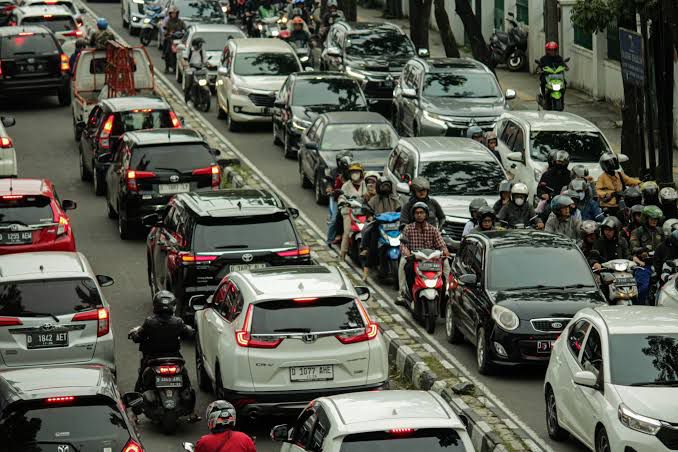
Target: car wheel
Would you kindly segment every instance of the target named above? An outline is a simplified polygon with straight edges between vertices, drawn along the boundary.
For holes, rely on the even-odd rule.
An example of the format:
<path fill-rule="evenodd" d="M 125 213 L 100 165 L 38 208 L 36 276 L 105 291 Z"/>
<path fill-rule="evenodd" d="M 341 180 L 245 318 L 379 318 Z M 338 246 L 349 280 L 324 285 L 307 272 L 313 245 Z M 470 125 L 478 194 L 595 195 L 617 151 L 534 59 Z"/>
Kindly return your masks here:
<path fill-rule="evenodd" d="M 546 418 L 547 430 L 550 438 L 556 441 L 563 441 L 567 439 L 569 435 L 567 431 L 560 427 L 558 420 L 556 400 L 555 395 L 549 386 L 546 393 Z"/>
<path fill-rule="evenodd" d="M 595 452 L 610 452 L 611 448 L 609 440 L 605 428 L 601 426 L 598 429 L 596 433 L 595 444 Z"/>
<path fill-rule="evenodd" d="M 476 355 L 479 374 L 488 375 L 492 373 L 492 366 L 489 361 L 489 357 L 490 353 L 486 338 L 486 333 L 484 327 L 480 327 L 477 333 Z"/>
<path fill-rule="evenodd" d="M 463 342 L 463 336 L 456 325 L 454 313 L 451 300 L 446 303 L 445 318 L 445 323 L 446 337 L 448 342 L 452 344 L 458 344 Z"/>
<path fill-rule="evenodd" d="M 238 132 L 240 129 L 240 124 L 234 120 L 230 111 L 229 111 L 226 120 L 227 118 L 227 127 L 230 132 Z"/>
<path fill-rule="evenodd" d="M 302 168 L 301 160 L 299 160 L 299 164 L 298 166 L 299 170 L 300 184 L 302 188 L 309 188 L 313 187 L 311 182 L 305 175 Z"/>
<path fill-rule="evenodd" d="M 122 240 L 127 240 L 131 238 L 129 223 L 127 220 L 123 219 L 122 213 L 120 208 L 118 205 L 118 229 L 119 235 Z"/>
<path fill-rule="evenodd" d="M 226 119 L 227 115 L 226 113 L 221 107 L 218 100 L 218 95 L 217 97 L 217 103 L 216 101 L 217 107 L 217 119 L 221 120 Z"/>
<path fill-rule="evenodd" d="M 199 388 L 203 391 L 208 393 L 212 392 L 212 384 L 206 371 L 204 366 L 204 362 L 201 349 L 200 342 L 198 337 L 196 337 L 195 342 L 195 358 L 196 364 L 195 364 L 197 376 L 197 381 Z"/>
<path fill-rule="evenodd" d="M 315 195 L 315 200 L 318 205 L 327 205 L 329 201 L 328 195 L 324 192 L 324 185 L 321 177 L 318 175 L 316 176 L 314 193 Z"/>
<path fill-rule="evenodd" d="M 284 153 L 284 157 L 287 159 L 293 159 L 295 156 L 296 152 L 292 149 L 290 144 L 289 143 L 290 138 L 289 137 L 289 133 L 285 131 L 284 134 L 284 147 L 283 145 Z"/>
<path fill-rule="evenodd" d="M 116 219 L 118 218 L 118 214 L 113 208 L 108 199 L 107 197 L 106 199 L 107 211 L 107 215 L 109 219 Z"/>
<path fill-rule="evenodd" d="M 96 170 L 96 168 L 93 172 L 94 190 L 96 196 L 102 196 L 104 195 L 106 191 L 104 182 L 102 180 L 103 176 L 98 173 Z M 93 162 L 92 166 L 94 169 L 95 167 Z"/>
<path fill-rule="evenodd" d="M 57 91 L 58 101 L 60 106 L 69 106 L 71 103 L 70 88 L 71 87 L 67 86 L 62 88 Z"/>
<path fill-rule="evenodd" d="M 92 175 L 90 171 L 86 168 L 84 161 L 84 157 L 81 150 L 79 154 L 79 163 L 80 177 L 82 181 L 88 181 L 92 180 Z"/>

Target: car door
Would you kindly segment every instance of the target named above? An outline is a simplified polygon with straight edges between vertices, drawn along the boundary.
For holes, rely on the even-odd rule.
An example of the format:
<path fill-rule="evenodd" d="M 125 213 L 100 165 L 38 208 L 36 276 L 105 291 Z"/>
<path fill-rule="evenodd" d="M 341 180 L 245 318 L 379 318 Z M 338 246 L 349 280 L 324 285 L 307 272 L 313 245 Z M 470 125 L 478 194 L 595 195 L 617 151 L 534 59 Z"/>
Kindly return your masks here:
<path fill-rule="evenodd" d="M 554 373 L 556 380 L 552 383 L 558 409 L 558 415 L 560 422 L 572 432 L 578 434 L 582 430 L 577 419 L 578 408 L 575 405 L 575 385 L 573 379 L 575 373 L 581 370 L 580 362 L 580 358 L 587 334 L 591 326 L 590 322 L 585 319 L 580 319 L 569 327 L 565 332 L 567 339 L 566 352 L 560 354 L 552 355 L 551 359 L 557 359 L 555 364 L 557 367 Z"/>
<path fill-rule="evenodd" d="M 478 241 L 468 238 L 464 240 L 464 251 L 461 256 L 460 269 L 464 274 L 472 274 L 476 276 L 476 285 L 463 286 L 461 292 L 459 299 L 460 325 L 474 344 L 476 341 L 476 335 L 477 327 L 482 324 L 485 317 L 484 312 L 486 308 L 484 305 L 482 292 L 484 288 L 482 270 L 482 250 L 481 245 Z"/>
<path fill-rule="evenodd" d="M 80 143 L 80 150 L 82 154 L 82 162 L 90 172 L 93 170 L 93 163 L 95 143 L 97 134 L 104 116 L 102 107 L 97 105 L 91 111 L 86 124 L 85 128 L 82 133 Z"/>
<path fill-rule="evenodd" d="M 320 149 L 322 146 L 323 133 L 327 124 L 327 120 L 325 118 L 321 118 L 317 123 L 317 128 L 315 132 L 314 140 L 317 145 L 317 149 L 309 149 L 308 155 L 310 158 L 310 163 L 312 170 L 311 176 L 313 177 L 312 181 L 313 180 L 317 182 L 323 174 L 321 170 L 323 170 L 322 166 L 325 165 L 321 162 Z"/>
<path fill-rule="evenodd" d="M 289 110 L 290 108 L 289 102 L 291 97 L 290 92 L 294 82 L 292 75 L 288 77 L 283 85 L 277 93 L 272 113 L 273 129 L 275 136 L 284 142 L 284 136 L 286 129 L 287 122 L 291 114 Z"/>
<path fill-rule="evenodd" d="M 217 289 L 212 297 L 211 303 L 207 307 L 203 315 L 204 325 L 199 325 L 199 329 L 202 333 L 200 339 L 200 344 L 204 358 L 205 365 L 211 369 L 211 373 L 214 377 L 215 373 L 214 365 L 218 357 L 220 336 L 225 333 L 223 313 L 228 311 L 229 307 L 226 304 L 227 294 L 231 285 L 230 281 L 225 280 Z"/>
<path fill-rule="evenodd" d="M 318 159 L 313 153 L 317 154 L 317 150 L 309 149 L 304 145 L 307 143 L 317 143 L 317 130 L 323 118 L 317 118 L 307 130 L 302 142 L 302 146 L 300 146 L 300 152 L 299 156 L 300 162 L 304 175 L 311 181 L 315 182 L 315 166 L 314 162 Z"/>
<path fill-rule="evenodd" d="M 164 288 L 168 287 L 169 274 L 177 271 L 179 263 L 171 257 L 170 251 L 173 246 L 172 242 L 176 240 L 175 235 L 177 232 L 177 210 L 176 206 L 172 205 L 167 210 L 160 233 L 158 235 L 158 242 L 156 248 L 156 252 L 155 261 L 157 264 L 155 269 L 156 281 L 158 288 Z"/>
<path fill-rule="evenodd" d="M 106 194 L 110 205 L 119 213 L 118 209 L 119 193 L 121 181 L 123 178 L 123 173 L 126 169 L 126 165 L 129 165 L 130 153 L 128 143 L 122 142 L 119 146 L 113 158 L 113 164 L 108 169 L 106 175 L 106 183 L 107 187 Z"/>

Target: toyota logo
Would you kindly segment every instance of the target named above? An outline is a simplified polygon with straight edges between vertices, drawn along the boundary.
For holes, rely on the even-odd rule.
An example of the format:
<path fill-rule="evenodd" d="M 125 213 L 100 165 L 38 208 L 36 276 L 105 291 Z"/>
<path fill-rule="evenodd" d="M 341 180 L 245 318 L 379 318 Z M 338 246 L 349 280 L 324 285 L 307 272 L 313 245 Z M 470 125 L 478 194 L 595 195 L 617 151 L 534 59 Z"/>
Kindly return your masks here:
<path fill-rule="evenodd" d="M 242 255 L 242 260 L 247 263 L 252 261 L 254 258 L 254 256 L 252 254 L 248 253 Z"/>
<path fill-rule="evenodd" d="M 563 325 L 561 322 L 553 322 L 551 325 L 552 328 L 555 329 L 562 329 Z"/>
<path fill-rule="evenodd" d="M 169 179 L 171 181 L 169 182 L 175 183 L 179 181 L 179 176 L 177 175 L 171 175 Z"/>
<path fill-rule="evenodd" d="M 58 445 L 57 448 L 57 452 L 69 452 L 70 450 L 70 449 L 69 445 Z"/>

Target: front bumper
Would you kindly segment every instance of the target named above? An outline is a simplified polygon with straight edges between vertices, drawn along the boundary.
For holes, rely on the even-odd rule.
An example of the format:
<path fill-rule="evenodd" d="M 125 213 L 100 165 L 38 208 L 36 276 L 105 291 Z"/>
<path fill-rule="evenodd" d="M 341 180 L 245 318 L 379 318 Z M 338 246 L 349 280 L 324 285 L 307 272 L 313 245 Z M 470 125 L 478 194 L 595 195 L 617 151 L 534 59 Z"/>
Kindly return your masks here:
<path fill-rule="evenodd" d="M 672 431 L 666 427 L 662 427 L 657 436 L 645 434 L 628 428 L 619 421 L 615 417 L 606 428 L 610 442 L 611 450 L 623 452 L 668 452 L 678 450 L 678 430 Z"/>
<path fill-rule="evenodd" d="M 493 130 L 496 122 L 496 118 L 457 118 L 445 116 L 438 118 L 426 114 L 421 116 L 419 120 L 420 126 L 420 134 L 423 136 L 437 136 L 460 137 L 466 137 L 467 130 L 472 125 L 477 125 L 485 132 Z"/>
<path fill-rule="evenodd" d="M 495 325 L 488 339 L 488 347 L 490 351 L 491 362 L 495 364 L 508 366 L 523 365 L 547 365 L 551 354 L 550 350 L 547 352 L 538 351 L 538 344 L 549 341 L 554 342 L 561 333 L 522 332 L 520 327 L 518 332 L 508 332 Z"/>
<path fill-rule="evenodd" d="M 229 113 L 235 121 L 240 122 L 262 123 L 267 122 L 271 122 L 272 116 L 273 100 L 262 102 L 255 103 L 251 98 L 264 100 L 265 94 L 254 93 L 246 95 L 231 95 L 230 100 Z M 262 96 L 262 98 L 256 97 L 257 96 Z"/>

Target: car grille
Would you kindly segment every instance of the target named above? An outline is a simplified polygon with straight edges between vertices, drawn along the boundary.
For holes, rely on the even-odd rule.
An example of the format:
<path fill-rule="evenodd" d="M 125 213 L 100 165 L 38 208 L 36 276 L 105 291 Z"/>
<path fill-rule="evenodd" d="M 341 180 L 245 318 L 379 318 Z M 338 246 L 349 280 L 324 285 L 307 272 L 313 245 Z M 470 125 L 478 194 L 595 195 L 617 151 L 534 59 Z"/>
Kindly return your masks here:
<path fill-rule="evenodd" d="M 465 226 L 465 223 L 446 222 L 443 227 L 445 234 L 449 235 L 451 239 L 457 241 L 461 241 L 463 231 Z"/>
<path fill-rule="evenodd" d="M 569 318 L 547 318 L 545 319 L 533 319 L 530 321 L 534 329 L 541 332 L 559 332 L 563 330 L 570 320 Z"/>
<path fill-rule="evenodd" d="M 656 436 L 668 449 L 673 450 L 678 450 L 678 425 L 663 425 L 659 431 Z"/>
<path fill-rule="evenodd" d="M 265 107 L 273 107 L 275 99 L 274 95 L 266 94 L 249 94 L 249 98 L 256 106 Z"/>

